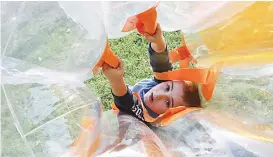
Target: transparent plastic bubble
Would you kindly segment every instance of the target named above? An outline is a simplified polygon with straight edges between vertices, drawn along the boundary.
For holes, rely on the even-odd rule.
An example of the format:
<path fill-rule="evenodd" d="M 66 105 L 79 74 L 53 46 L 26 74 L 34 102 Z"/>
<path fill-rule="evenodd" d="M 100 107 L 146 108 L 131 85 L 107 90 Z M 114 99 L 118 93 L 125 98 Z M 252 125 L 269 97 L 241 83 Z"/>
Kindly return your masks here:
<path fill-rule="evenodd" d="M 37 83 L 27 83 L 23 84 L 19 84 L 15 85 L 11 84 L 2 85 L 2 108 L 1 112 L 3 117 L 2 122 L 2 135 L 10 138 L 4 138 L 3 141 L 4 146 L 1 153 L 5 156 L 20 156 L 20 154 L 26 154 L 26 156 L 58 156 L 65 152 L 77 137 L 81 129 L 81 120 L 85 117 L 91 117 L 100 121 L 101 112 L 100 104 L 98 100 L 88 88 L 80 87 L 73 87 L 58 85 L 45 85 Z"/>
<path fill-rule="evenodd" d="M 123 33 L 121 30 L 127 18 L 150 8 L 156 2 L 59 2 L 1 2 L 1 111 L 2 157 L 69 156 L 129 156 L 162 156 L 201 156 L 216 157 L 257 156 L 268 157 L 272 154 L 273 132 L 272 106 L 273 98 L 273 56 L 272 46 L 273 36 L 272 31 L 273 11 L 272 2 L 161 2 L 157 8 L 158 12 L 158 20 L 164 31 L 183 30 L 187 44 L 194 56 L 198 57 L 199 66 L 208 67 L 217 62 L 222 61 L 227 62 L 219 76 L 212 100 L 204 103 L 205 109 L 187 114 L 165 127 L 156 127 L 148 125 L 129 115 L 119 114 L 111 110 L 103 112 L 100 102 L 91 89 L 87 88 L 83 81 L 91 77 L 91 70 L 100 57 L 105 47 L 107 38 L 119 38 L 127 35 L 131 32 Z"/>
<path fill-rule="evenodd" d="M 2 56 L 11 57 L 52 70 L 54 77 L 58 77 L 61 75 L 54 75 L 54 72 L 66 73 L 72 77 L 77 76 L 74 81 L 84 80 L 91 76 L 90 71 L 100 57 L 106 45 L 106 36 L 102 21 L 98 20 L 100 16 L 95 15 L 97 12 L 92 13 L 98 18 L 92 20 L 96 22 L 98 27 L 91 32 L 85 29 L 80 25 L 71 19 L 64 11 L 57 2 L 22 2 L 18 10 L 18 2 L 9 2 L 7 6 L 6 4 L 1 11 L 5 13 L 5 19 L 9 19 L 6 23 L 1 23 L 1 28 L 5 35 L 2 46 Z M 96 34 L 90 39 L 86 39 L 86 34 Z M 13 22 L 9 21 L 14 18 Z"/>

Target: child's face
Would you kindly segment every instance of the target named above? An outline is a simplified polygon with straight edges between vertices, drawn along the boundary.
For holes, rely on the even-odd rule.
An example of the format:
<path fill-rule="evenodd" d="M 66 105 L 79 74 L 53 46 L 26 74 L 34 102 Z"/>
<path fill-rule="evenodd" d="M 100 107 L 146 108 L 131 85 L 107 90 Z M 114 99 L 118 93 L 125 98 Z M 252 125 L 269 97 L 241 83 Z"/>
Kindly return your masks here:
<path fill-rule="evenodd" d="M 158 114 L 162 114 L 166 112 L 168 109 L 169 108 L 177 107 L 178 106 L 184 105 L 186 106 L 183 100 L 184 90 L 183 90 L 185 87 L 185 82 L 183 81 L 167 81 L 169 82 L 165 82 L 161 83 L 154 87 L 148 92 L 144 95 L 144 101 L 147 106 L 154 112 Z"/>

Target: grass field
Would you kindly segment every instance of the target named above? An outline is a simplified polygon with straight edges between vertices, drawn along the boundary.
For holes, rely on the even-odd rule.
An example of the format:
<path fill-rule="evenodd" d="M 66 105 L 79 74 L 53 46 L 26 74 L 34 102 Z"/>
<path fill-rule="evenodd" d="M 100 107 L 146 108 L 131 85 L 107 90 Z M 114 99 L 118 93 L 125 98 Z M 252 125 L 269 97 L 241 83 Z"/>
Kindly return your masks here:
<path fill-rule="evenodd" d="M 149 62 L 148 53 L 147 49 L 148 45 L 147 41 L 140 35 L 136 32 L 132 32 L 134 33 L 122 38 L 109 40 L 111 47 L 116 54 L 124 61 L 125 65 L 125 80 L 128 85 L 133 85 L 145 78 L 151 78 L 153 77 L 151 68 Z M 110 106 L 113 101 L 112 97 L 111 92 L 110 86 L 108 82 L 101 73 L 95 76 L 88 81 L 89 86 L 95 90 L 102 101 L 105 110 L 110 109 Z M 165 39 L 168 44 L 169 49 L 172 49 L 180 45 L 181 32 L 177 31 L 175 32 L 164 32 Z"/>

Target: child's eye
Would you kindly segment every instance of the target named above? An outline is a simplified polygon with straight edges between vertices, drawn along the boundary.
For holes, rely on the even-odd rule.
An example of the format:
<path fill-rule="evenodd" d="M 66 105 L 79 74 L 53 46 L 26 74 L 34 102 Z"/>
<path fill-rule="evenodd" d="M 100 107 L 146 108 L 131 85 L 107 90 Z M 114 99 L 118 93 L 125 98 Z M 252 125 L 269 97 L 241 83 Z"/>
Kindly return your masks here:
<path fill-rule="evenodd" d="M 169 87 L 168 83 L 165 89 L 167 92 L 170 90 L 170 85 Z"/>
<path fill-rule="evenodd" d="M 171 107 L 170 106 L 170 101 L 167 101 L 166 104 L 167 108 Z"/>

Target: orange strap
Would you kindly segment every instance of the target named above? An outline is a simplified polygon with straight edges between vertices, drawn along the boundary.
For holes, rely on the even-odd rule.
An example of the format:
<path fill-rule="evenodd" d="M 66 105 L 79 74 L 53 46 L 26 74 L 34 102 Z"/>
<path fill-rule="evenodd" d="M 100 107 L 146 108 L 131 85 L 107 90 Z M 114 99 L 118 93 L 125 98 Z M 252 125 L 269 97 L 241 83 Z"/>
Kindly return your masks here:
<path fill-rule="evenodd" d="M 175 63 L 175 62 L 179 61 L 180 68 L 189 68 L 190 60 L 194 59 L 191 54 L 186 45 L 184 45 L 179 47 L 178 47 L 170 51 L 169 54 L 170 59 L 171 63 Z"/>
<path fill-rule="evenodd" d="M 191 55 L 186 45 L 184 45 L 179 47 L 178 47 L 173 50 L 170 51 L 169 54 L 170 59 L 172 63 L 176 62 L 180 60 L 183 60 L 189 57 L 190 55 L 191 57 Z"/>
<path fill-rule="evenodd" d="M 180 68 L 189 68 L 190 63 L 190 59 L 188 58 L 185 59 L 180 61 L 179 66 L 180 64 Z"/>
<path fill-rule="evenodd" d="M 202 84 L 201 87 L 201 88 L 202 93 L 204 97 L 208 102 L 211 99 L 214 89 L 217 79 L 219 75 L 219 73 L 221 69 L 224 65 L 224 62 L 219 62 L 213 65 L 209 68 L 209 73 L 207 75 L 206 83 Z"/>
<path fill-rule="evenodd" d="M 131 31 L 135 29 L 137 29 L 139 33 L 143 34 L 146 32 L 152 35 L 154 34 L 157 26 L 157 13 L 156 8 L 159 4 L 159 2 L 157 2 L 154 6 L 147 10 L 143 12 L 133 16 L 129 17 L 126 21 L 124 26 L 122 30 L 122 32 L 127 32 Z"/>
<path fill-rule="evenodd" d="M 117 68 L 119 64 L 119 62 L 118 58 L 113 52 L 109 44 L 108 40 L 107 39 L 106 46 L 102 55 L 99 61 L 97 62 L 92 71 L 93 71 L 93 74 L 97 74 L 99 70 L 103 65 L 103 63 L 106 63 L 115 68 Z"/>
<path fill-rule="evenodd" d="M 93 142 L 91 144 L 90 138 L 93 138 L 95 129 L 94 131 L 95 120 L 91 118 L 84 118 L 82 121 L 82 130 L 79 136 L 74 142 L 72 145 L 72 146 L 75 150 L 75 156 L 84 157 L 91 157 L 98 148 L 100 143 L 100 138 L 101 134 L 99 133 L 95 138 Z"/>
<path fill-rule="evenodd" d="M 210 68 L 182 68 L 180 69 L 167 72 L 160 73 L 154 72 L 154 76 L 159 80 L 176 80 L 185 81 L 185 80 L 193 82 L 202 84 L 202 93 L 206 100 L 210 101 L 214 88 L 215 84 L 219 74 L 220 68 L 221 68 L 223 64 L 221 63 L 217 63 Z"/>
<path fill-rule="evenodd" d="M 184 81 L 182 80 L 192 81 L 198 83 L 202 83 L 200 84 L 206 83 L 206 80 L 209 70 L 204 68 L 205 69 L 199 68 L 182 68 L 184 69 L 172 70 L 174 71 L 164 72 L 160 73 L 154 72 L 156 79 L 161 80 L 179 80 Z"/>

